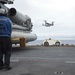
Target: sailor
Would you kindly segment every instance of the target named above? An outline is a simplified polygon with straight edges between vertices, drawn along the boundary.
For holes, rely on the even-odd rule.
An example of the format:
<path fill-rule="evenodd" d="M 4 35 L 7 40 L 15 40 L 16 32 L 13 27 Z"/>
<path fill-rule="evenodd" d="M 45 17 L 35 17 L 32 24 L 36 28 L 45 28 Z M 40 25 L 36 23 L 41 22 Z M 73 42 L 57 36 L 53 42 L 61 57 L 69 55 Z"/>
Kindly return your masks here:
<path fill-rule="evenodd" d="M 10 19 L 8 18 L 4 9 L 0 8 L 0 70 L 5 69 L 3 70 L 8 70 L 12 69 L 10 66 L 10 60 L 12 47 L 11 39 L 12 27 L 12 23 Z M 4 58 L 4 59 L 3 60 L 3 58 Z"/>

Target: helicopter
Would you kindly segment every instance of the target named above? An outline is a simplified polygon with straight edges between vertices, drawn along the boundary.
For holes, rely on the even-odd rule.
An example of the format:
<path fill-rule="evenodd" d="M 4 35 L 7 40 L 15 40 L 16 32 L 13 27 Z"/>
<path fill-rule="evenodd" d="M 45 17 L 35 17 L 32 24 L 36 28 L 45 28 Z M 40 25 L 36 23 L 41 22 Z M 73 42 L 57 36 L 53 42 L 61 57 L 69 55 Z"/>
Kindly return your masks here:
<path fill-rule="evenodd" d="M 54 24 L 54 22 L 50 23 L 48 23 L 46 20 L 44 22 L 46 23 L 41 25 L 48 27 L 55 25 Z"/>

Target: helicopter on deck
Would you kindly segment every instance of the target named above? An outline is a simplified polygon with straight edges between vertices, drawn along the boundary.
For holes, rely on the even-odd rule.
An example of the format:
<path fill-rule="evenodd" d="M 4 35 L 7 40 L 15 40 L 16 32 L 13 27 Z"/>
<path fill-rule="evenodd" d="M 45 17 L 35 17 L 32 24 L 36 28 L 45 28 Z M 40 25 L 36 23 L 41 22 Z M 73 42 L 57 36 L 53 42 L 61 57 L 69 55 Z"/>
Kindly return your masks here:
<path fill-rule="evenodd" d="M 48 23 L 46 20 L 44 22 L 46 23 L 41 25 L 48 27 L 53 26 L 54 26 L 54 22 L 50 23 Z"/>

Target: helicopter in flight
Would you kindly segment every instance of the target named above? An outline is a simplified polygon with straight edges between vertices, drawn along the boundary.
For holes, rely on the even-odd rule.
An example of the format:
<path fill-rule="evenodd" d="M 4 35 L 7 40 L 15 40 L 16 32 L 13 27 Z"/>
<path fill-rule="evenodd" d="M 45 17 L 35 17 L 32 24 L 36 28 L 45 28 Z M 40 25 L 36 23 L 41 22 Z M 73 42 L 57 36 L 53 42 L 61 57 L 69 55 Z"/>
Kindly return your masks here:
<path fill-rule="evenodd" d="M 41 25 L 48 27 L 55 25 L 54 24 L 54 22 L 50 23 L 48 23 L 46 20 L 44 22 L 46 23 Z"/>

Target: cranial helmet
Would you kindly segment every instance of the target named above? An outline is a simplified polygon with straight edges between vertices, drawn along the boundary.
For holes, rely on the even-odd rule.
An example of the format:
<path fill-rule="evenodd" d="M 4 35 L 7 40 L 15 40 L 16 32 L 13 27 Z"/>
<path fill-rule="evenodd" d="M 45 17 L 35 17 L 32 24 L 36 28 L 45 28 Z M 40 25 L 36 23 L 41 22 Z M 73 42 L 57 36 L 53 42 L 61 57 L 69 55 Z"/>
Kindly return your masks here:
<path fill-rule="evenodd" d="M 5 9 L 0 8 L 0 14 L 2 15 L 6 15 L 6 13 Z"/>

